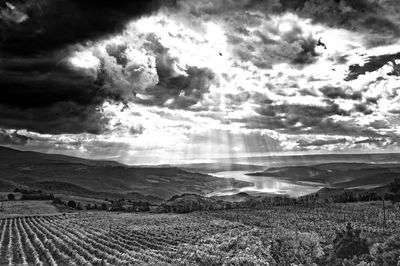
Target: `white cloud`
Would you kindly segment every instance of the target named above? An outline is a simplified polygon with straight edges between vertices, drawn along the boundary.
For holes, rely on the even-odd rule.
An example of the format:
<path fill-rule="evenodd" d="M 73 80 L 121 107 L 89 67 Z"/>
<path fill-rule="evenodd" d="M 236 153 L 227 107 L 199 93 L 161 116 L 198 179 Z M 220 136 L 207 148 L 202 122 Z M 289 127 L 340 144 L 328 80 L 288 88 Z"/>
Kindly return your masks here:
<path fill-rule="evenodd" d="M 351 81 L 344 81 L 350 64 L 363 64 L 368 56 L 399 52 L 399 43 L 370 49 L 365 42 L 365 34 L 327 27 L 290 13 L 268 16 L 254 11 L 245 13 L 239 10 L 232 10 L 226 13 L 209 14 L 205 17 L 164 9 L 157 13 L 130 22 L 122 33 L 91 44 L 72 54 L 69 61 L 72 66 L 91 76 L 103 75 L 104 89 L 121 97 L 126 101 L 125 105 L 107 101 L 102 107 L 102 114 L 110 120 L 107 131 L 102 135 L 81 134 L 44 136 L 26 132 L 38 142 L 45 140 L 53 144 L 53 148 L 68 151 L 74 146 L 78 153 L 112 157 L 132 164 L 143 157 L 143 161 L 182 160 L 194 154 L 198 156 L 260 152 L 255 147 L 258 141 L 264 145 L 265 152 L 299 150 L 299 140 L 311 142 L 318 140 L 328 141 L 326 145 L 305 145 L 300 149 L 319 150 L 341 150 L 368 147 L 369 143 L 355 143 L 361 140 L 351 132 L 336 133 L 330 136 L 320 134 L 320 129 L 313 133 L 314 124 L 306 125 L 306 121 L 287 121 L 299 114 L 277 113 L 295 128 L 300 128 L 296 135 L 292 130 L 268 128 L 267 121 L 265 128 L 255 129 L 248 126 L 246 120 L 259 116 L 258 109 L 268 105 L 296 105 L 328 108 L 334 105 L 348 115 L 343 116 L 330 111 L 323 119 L 338 123 L 348 130 L 368 129 L 378 134 L 397 134 L 399 121 L 390 111 L 400 110 L 398 85 L 399 77 L 388 75 L 394 68 L 389 64 L 376 71 L 362 75 Z M 158 103 L 156 95 L 149 92 L 148 88 L 153 87 L 163 79 L 157 68 L 161 63 L 169 67 L 170 77 L 188 76 L 190 67 L 210 69 L 216 76 L 191 106 L 180 109 L 176 107 L 177 99 L 193 99 L 182 91 Z M 363 95 L 360 99 L 327 99 L 319 89 L 325 86 L 348 88 Z M 365 102 L 368 97 L 378 99 L 378 105 L 369 107 L 373 113 L 367 114 L 353 111 L 355 103 Z M 376 128 L 369 126 L 376 121 L 385 121 L 389 128 Z M 336 137 L 346 137 L 347 143 L 328 143 Z M 303 52 L 308 52 L 304 58 L 297 58 Z M 317 45 L 318 40 L 327 46 Z M 109 52 L 111 46 L 115 55 Z M 255 141 L 248 141 L 250 135 Z M 99 143 L 105 144 L 94 147 Z"/>

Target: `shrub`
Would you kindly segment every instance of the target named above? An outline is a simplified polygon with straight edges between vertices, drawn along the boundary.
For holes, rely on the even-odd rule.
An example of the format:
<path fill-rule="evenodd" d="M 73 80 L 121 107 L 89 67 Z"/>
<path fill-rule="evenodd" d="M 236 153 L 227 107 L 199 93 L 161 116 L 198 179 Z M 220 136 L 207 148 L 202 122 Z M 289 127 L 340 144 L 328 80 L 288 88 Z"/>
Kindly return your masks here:
<path fill-rule="evenodd" d="M 282 232 L 277 238 L 272 241 L 270 250 L 272 256 L 279 265 L 312 265 L 321 258 L 324 254 L 323 250 L 320 244 L 320 237 L 314 232 L 304 232 L 299 233 L 293 232 Z"/>
<path fill-rule="evenodd" d="M 81 204 L 82 203 L 77 202 L 76 205 L 76 209 L 79 210 L 83 210 L 83 208 Z"/>
<path fill-rule="evenodd" d="M 391 184 L 390 182 L 390 191 L 393 193 L 400 193 L 400 178 L 396 178 Z"/>
<path fill-rule="evenodd" d="M 67 205 L 68 207 L 73 208 L 75 209 L 77 206 L 76 202 L 71 200 L 72 201 L 68 201 Z"/>
<path fill-rule="evenodd" d="M 65 204 L 61 199 L 56 197 L 56 198 L 53 199 L 53 204 Z"/>
<path fill-rule="evenodd" d="M 15 200 L 15 195 L 11 193 L 7 195 L 8 199 L 8 200 L 13 201 L 11 200 Z"/>
<path fill-rule="evenodd" d="M 388 266 L 393 265 L 399 265 L 400 259 L 400 235 L 395 235 L 387 240 L 383 243 L 378 243 L 374 245 L 371 249 L 371 254 L 376 265 Z"/>
<path fill-rule="evenodd" d="M 261 238 L 262 233 L 256 229 L 251 230 L 244 228 L 236 228 L 223 233 L 215 234 L 214 236 L 203 239 L 196 245 L 181 245 L 177 251 L 177 257 L 185 259 L 173 263 L 177 265 L 190 265 L 189 261 L 194 261 L 196 265 L 230 265 L 263 266 L 272 266 L 277 265 L 273 258 L 270 256 L 269 247 L 265 245 Z"/>
<path fill-rule="evenodd" d="M 333 255 L 335 258 L 339 258 L 343 259 L 347 258 L 351 258 L 354 256 L 365 254 L 369 253 L 369 249 L 367 240 L 361 237 L 361 230 L 353 228 L 350 223 L 348 223 L 345 230 L 337 232 L 335 239 L 333 241 Z"/>
<path fill-rule="evenodd" d="M 108 207 L 106 203 L 102 203 L 101 206 L 101 210 L 108 210 Z"/>

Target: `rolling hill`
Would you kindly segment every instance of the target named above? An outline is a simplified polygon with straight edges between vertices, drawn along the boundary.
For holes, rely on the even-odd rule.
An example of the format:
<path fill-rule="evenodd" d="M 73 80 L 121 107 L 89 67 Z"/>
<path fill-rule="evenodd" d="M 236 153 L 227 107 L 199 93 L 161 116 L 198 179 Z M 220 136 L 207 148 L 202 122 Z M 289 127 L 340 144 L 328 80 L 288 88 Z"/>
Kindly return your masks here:
<path fill-rule="evenodd" d="M 325 163 L 323 164 L 319 164 L 307 166 L 300 166 L 278 167 L 269 168 L 261 172 L 250 173 L 247 175 L 256 176 L 265 176 L 274 177 L 296 183 L 307 182 L 318 183 L 325 187 L 334 188 L 346 188 L 369 187 L 378 187 L 392 182 L 396 177 L 400 177 L 400 164 L 393 163 L 387 164 L 359 163 Z"/>
<path fill-rule="evenodd" d="M 249 183 L 232 179 L 219 178 L 204 174 L 189 172 L 176 167 L 147 167 L 129 166 L 111 161 L 97 161 L 67 156 L 34 152 L 20 151 L 0 146 L 0 183 L 7 184 L 7 189 L 15 187 L 22 187 L 39 188 L 51 192 L 63 193 L 101 198 L 115 196 L 140 197 L 153 196 L 164 199 L 168 198 L 174 195 L 185 193 L 192 193 L 205 194 L 220 189 L 235 187 L 252 186 Z"/>

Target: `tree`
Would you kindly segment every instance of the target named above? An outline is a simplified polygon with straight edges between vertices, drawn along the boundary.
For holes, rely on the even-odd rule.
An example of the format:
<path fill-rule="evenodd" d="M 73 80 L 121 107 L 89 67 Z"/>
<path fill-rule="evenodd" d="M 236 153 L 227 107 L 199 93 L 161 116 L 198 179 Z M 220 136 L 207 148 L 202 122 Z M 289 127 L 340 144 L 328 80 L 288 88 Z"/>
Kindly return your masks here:
<path fill-rule="evenodd" d="M 390 191 L 393 193 L 400 193 L 400 178 L 396 178 L 390 185 Z"/>
<path fill-rule="evenodd" d="M 400 178 L 396 178 L 390 185 L 390 192 L 392 193 L 389 198 L 393 203 L 396 202 L 400 202 Z"/>
<path fill-rule="evenodd" d="M 11 193 L 9 194 L 8 194 L 7 198 L 8 196 L 8 200 L 11 200 L 9 201 L 15 200 L 15 195 Z"/>
<path fill-rule="evenodd" d="M 101 205 L 101 209 L 104 210 L 108 210 L 108 207 L 106 203 L 102 203 Z"/>
<path fill-rule="evenodd" d="M 72 201 L 68 201 L 67 205 L 68 207 L 73 208 L 75 209 L 77 206 L 76 202 L 71 200 Z"/>

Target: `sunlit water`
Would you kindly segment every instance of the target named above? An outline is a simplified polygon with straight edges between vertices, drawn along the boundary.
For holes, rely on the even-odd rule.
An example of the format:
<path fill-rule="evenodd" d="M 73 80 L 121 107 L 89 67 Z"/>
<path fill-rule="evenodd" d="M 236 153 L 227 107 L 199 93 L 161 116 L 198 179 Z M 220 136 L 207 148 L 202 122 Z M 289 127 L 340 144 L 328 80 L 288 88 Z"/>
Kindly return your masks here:
<path fill-rule="evenodd" d="M 288 195 L 294 197 L 296 197 L 316 192 L 323 187 L 318 184 L 306 183 L 291 183 L 287 181 L 280 180 L 274 177 L 258 176 L 250 176 L 245 174 L 249 171 L 226 171 L 222 172 L 213 173 L 213 175 L 218 177 L 225 178 L 233 178 L 239 180 L 250 182 L 254 184 L 254 186 L 246 187 L 238 189 L 234 189 L 218 191 L 211 194 L 216 196 L 223 195 L 230 195 L 235 194 L 240 192 L 255 193 L 264 193 L 280 195 Z"/>

